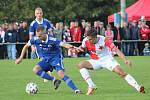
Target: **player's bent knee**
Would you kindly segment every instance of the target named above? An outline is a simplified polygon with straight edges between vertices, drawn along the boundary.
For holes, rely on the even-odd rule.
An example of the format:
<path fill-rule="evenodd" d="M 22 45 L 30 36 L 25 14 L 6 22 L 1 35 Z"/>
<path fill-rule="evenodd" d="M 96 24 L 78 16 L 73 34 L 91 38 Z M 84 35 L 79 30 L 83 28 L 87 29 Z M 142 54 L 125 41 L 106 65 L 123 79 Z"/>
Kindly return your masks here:
<path fill-rule="evenodd" d="M 64 71 L 61 70 L 57 72 L 58 76 L 61 78 L 63 78 L 65 76 Z"/>
<path fill-rule="evenodd" d="M 112 70 L 120 76 L 120 77 L 124 78 L 127 74 L 128 73 L 124 72 L 120 66 L 117 66 Z"/>
<path fill-rule="evenodd" d="M 40 70 L 42 69 L 40 67 L 36 65 L 33 69 L 33 72 L 36 73 Z"/>
<path fill-rule="evenodd" d="M 123 71 L 120 71 L 119 74 L 120 77 L 123 78 L 128 74 Z"/>
<path fill-rule="evenodd" d="M 87 61 L 83 61 L 78 64 L 78 69 L 86 68 L 89 69 L 93 69 L 92 65 Z"/>
<path fill-rule="evenodd" d="M 78 69 L 84 68 L 84 62 L 81 62 L 77 65 Z"/>
<path fill-rule="evenodd" d="M 124 77 L 128 74 L 124 73 L 122 73 L 119 75 L 123 78 L 126 78 Z"/>

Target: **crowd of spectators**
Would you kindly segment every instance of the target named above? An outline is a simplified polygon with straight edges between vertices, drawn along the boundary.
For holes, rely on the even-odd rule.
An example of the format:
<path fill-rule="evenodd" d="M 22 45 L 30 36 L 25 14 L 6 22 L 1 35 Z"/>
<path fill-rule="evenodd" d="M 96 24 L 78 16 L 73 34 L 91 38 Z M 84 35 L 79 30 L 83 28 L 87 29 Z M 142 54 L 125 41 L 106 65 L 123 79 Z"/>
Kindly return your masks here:
<path fill-rule="evenodd" d="M 148 25 L 146 25 L 146 21 L 144 20 L 135 21 L 135 20 L 130 23 L 124 23 L 122 27 L 122 28 L 118 25 L 114 26 L 110 24 L 106 25 L 102 22 L 98 20 L 98 21 L 91 22 L 84 20 L 79 21 L 75 20 L 76 21 L 72 21 L 68 24 L 62 22 L 58 22 L 54 24 L 53 25 L 53 29 L 51 34 L 55 37 L 60 39 L 63 41 L 72 43 L 74 45 L 79 46 L 82 41 L 85 36 L 86 38 L 87 31 L 92 27 L 94 27 L 97 31 L 99 35 L 102 35 L 109 39 L 113 41 L 118 48 L 123 51 L 126 56 L 148 55 L 149 55 L 149 44 L 148 40 L 150 40 L 149 35 L 150 37 L 150 29 Z M 24 45 L 29 39 L 29 23 L 25 20 L 20 22 L 6 23 L 0 24 L 0 59 L 6 59 L 4 58 L 11 59 L 16 59 L 20 54 L 22 49 Z M 69 51 L 66 52 L 64 50 L 64 56 L 75 57 L 88 55 L 86 54 L 82 54 L 76 55 Z M 31 50 L 30 49 L 27 55 L 30 59 L 30 54 Z M 146 48 L 146 49 L 143 48 L 147 47 Z M 147 53 L 144 52 L 146 51 Z"/>
<path fill-rule="evenodd" d="M 16 59 L 16 56 L 17 58 L 20 54 L 22 49 L 22 47 L 25 45 L 20 43 L 24 43 L 28 41 L 29 39 L 28 30 L 28 26 L 27 21 L 20 21 L 22 22 L 17 23 L 19 22 L 8 23 L 4 23 L 0 25 L 0 41 L 1 39 L 0 44 L 1 42 L 0 47 L 0 58 L 3 59 L 7 58 L 10 59 Z"/>

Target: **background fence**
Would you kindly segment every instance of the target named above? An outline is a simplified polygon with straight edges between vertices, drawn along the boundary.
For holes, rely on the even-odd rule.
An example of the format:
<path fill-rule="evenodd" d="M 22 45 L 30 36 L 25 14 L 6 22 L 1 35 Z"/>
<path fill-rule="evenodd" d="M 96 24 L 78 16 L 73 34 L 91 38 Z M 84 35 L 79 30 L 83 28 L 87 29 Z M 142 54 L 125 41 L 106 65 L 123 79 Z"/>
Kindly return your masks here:
<path fill-rule="evenodd" d="M 145 46 L 145 43 L 148 43 L 150 46 L 150 40 L 124 40 L 120 41 L 114 40 L 113 42 L 117 45 L 115 46 L 119 46 L 120 44 L 120 48 L 119 49 L 124 52 L 126 56 L 133 56 L 136 54 L 132 54 L 134 53 L 134 48 L 135 50 L 137 45 L 138 53 L 140 53 L 135 55 L 137 56 L 138 55 L 143 55 L 143 50 Z M 7 45 L 14 44 L 16 45 L 16 57 L 17 57 L 19 56 L 17 52 L 18 52 L 18 51 L 17 47 L 21 45 L 25 45 L 27 43 L 0 43 L 0 59 L 7 59 L 8 57 Z M 79 46 L 81 45 L 81 42 L 66 42 L 68 43 L 78 47 Z M 27 52 L 26 57 L 27 58 L 31 58 L 31 50 L 30 48 Z M 67 51 L 65 48 L 63 51 L 64 57 L 68 56 L 67 55 L 67 53 L 66 55 Z M 129 49 L 130 54 L 126 54 L 126 53 L 125 49 Z M 22 49 L 21 47 L 19 51 L 23 50 Z M 128 47 L 127 45 L 129 44 L 130 46 Z"/>

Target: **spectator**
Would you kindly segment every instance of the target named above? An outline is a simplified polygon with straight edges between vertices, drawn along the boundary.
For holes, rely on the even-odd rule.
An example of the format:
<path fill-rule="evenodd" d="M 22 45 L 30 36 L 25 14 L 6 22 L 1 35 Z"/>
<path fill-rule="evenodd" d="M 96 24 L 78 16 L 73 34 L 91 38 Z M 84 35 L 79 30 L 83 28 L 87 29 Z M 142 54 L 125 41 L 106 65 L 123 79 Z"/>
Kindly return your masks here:
<path fill-rule="evenodd" d="M 79 25 L 78 21 L 74 21 L 76 22 L 71 22 L 70 25 L 70 30 L 72 38 L 72 42 L 80 42 L 81 40 L 81 36 L 82 32 L 81 34 L 81 29 Z M 68 56 L 71 57 L 77 57 L 77 54 L 76 53 L 72 53 L 70 48 L 69 50 L 68 48 Z M 79 46 L 79 44 L 75 44 L 75 46 Z"/>
<path fill-rule="evenodd" d="M 85 30 L 84 37 L 84 39 L 87 35 L 88 30 L 92 28 L 90 27 L 92 27 L 90 22 L 86 22 Z"/>
<path fill-rule="evenodd" d="M 66 25 L 64 26 L 63 35 L 63 40 L 61 41 L 66 42 L 71 42 L 72 41 L 71 38 L 71 34 L 68 26 Z M 62 54 L 64 54 L 62 55 L 66 57 L 67 56 L 71 57 L 72 56 L 71 49 L 66 49 L 62 48 L 63 52 Z"/>
<path fill-rule="evenodd" d="M 96 33 L 100 34 L 100 30 L 99 23 L 101 22 L 97 21 L 94 21 L 94 29 L 98 32 Z"/>
<path fill-rule="evenodd" d="M 5 33 L 2 27 L 0 25 L 0 43 L 4 43 L 4 37 Z"/>
<path fill-rule="evenodd" d="M 18 22 L 14 22 L 13 25 L 13 30 L 17 32 L 18 32 L 19 27 L 19 23 Z"/>
<path fill-rule="evenodd" d="M 0 59 L 4 59 L 5 54 L 4 56 L 5 52 L 4 54 L 5 49 L 3 44 L 1 44 L 2 43 L 4 43 L 4 37 L 5 33 L 2 27 L 0 25 L 0 50 L 1 50 L 0 55 Z"/>
<path fill-rule="evenodd" d="M 59 39 L 62 40 L 62 31 L 60 27 L 60 23 L 59 22 L 55 24 L 55 29 L 53 31 L 54 37 Z"/>
<path fill-rule="evenodd" d="M 70 22 L 70 28 L 69 26 L 70 32 L 71 34 L 71 36 L 74 28 L 75 22 L 73 21 Z M 72 42 L 73 41 L 72 36 L 71 37 Z"/>
<path fill-rule="evenodd" d="M 13 28 L 13 24 L 11 24 L 13 23 L 9 24 L 9 27 L 5 34 L 5 42 L 8 43 L 7 46 L 8 59 L 16 59 L 16 44 L 12 44 L 12 43 L 16 43 L 17 39 L 17 34 L 15 30 Z"/>
<path fill-rule="evenodd" d="M 139 43 L 141 44 L 139 45 L 140 47 L 139 46 L 140 50 L 139 48 L 140 55 L 144 55 L 142 53 L 144 52 L 142 52 L 144 48 L 144 45 L 147 41 L 149 36 L 150 30 L 149 26 L 146 25 L 146 20 L 142 20 L 141 22 L 140 33 L 140 39 L 143 40 L 147 40 Z"/>
<path fill-rule="evenodd" d="M 63 22 L 58 22 L 57 24 L 56 22 L 55 29 L 53 31 L 54 37 L 59 39 L 62 40 L 63 38 L 64 25 Z"/>
<path fill-rule="evenodd" d="M 3 44 L 3 49 L 4 49 L 3 54 L 4 54 L 4 58 L 7 58 L 8 57 L 8 54 L 7 54 L 7 47 L 6 44 Z M 7 30 L 8 30 L 8 23 L 4 23 L 4 24 L 2 24 L 2 29 L 3 29 L 3 31 L 6 33 Z M 5 36 L 4 36 L 5 37 Z M 4 39 L 5 40 L 5 39 Z M 4 41 L 5 42 L 5 41 Z"/>
<path fill-rule="evenodd" d="M 105 36 L 105 32 L 104 23 L 99 21 L 100 33 L 100 35 Z"/>
<path fill-rule="evenodd" d="M 63 37 L 63 41 L 66 42 L 71 42 L 72 41 L 71 38 L 71 34 L 68 26 L 66 24 L 64 27 L 63 34 L 64 32 Z"/>
<path fill-rule="evenodd" d="M 19 26 L 19 28 L 22 28 L 23 26 L 23 21 L 20 21 Z M 27 22 L 27 21 L 26 20 L 26 22 Z"/>
<path fill-rule="evenodd" d="M 77 21 L 75 21 L 74 26 L 73 28 L 72 26 L 71 33 L 71 34 L 73 42 L 80 42 L 81 40 L 81 29 Z"/>
<path fill-rule="evenodd" d="M 3 30 L 6 32 L 8 29 L 8 23 L 4 23 L 2 26 Z"/>
<path fill-rule="evenodd" d="M 122 34 L 123 35 L 123 39 L 122 39 L 124 42 L 123 42 L 123 51 L 126 56 L 129 56 L 130 55 L 130 44 L 132 44 L 130 42 L 127 41 L 126 40 L 131 40 L 131 32 L 130 29 L 129 30 L 128 23 L 125 22 L 125 23 L 123 23 Z M 124 40 L 125 40 L 125 41 Z"/>
<path fill-rule="evenodd" d="M 120 26 L 119 25 L 118 23 L 113 29 L 114 35 L 114 36 L 113 40 L 116 41 L 115 44 L 118 49 L 121 50 L 121 46 L 122 34 L 122 30 Z"/>
<path fill-rule="evenodd" d="M 134 20 L 133 21 L 131 24 L 131 29 L 130 27 L 131 31 L 132 35 L 131 33 L 132 36 L 131 37 L 131 40 L 139 40 L 140 38 L 140 33 L 139 28 L 137 24 L 137 22 L 138 21 Z M 133 56 L 139 55 L 138 43 L 135 41 L 136 42 L 132 42 L 131 45 L 131 56 L 132 56 L 135 55 Z"/>
<path fill-rule="evenodd" d="M 27 21 L 23 21 L 22 24 L 22 26 L 18 29 L 17 36 L 17 42 L 20 43 L 24 43 L 28 42 L 29 38 L 29 32 L 27 24 Z M 25 44 L 18 44 L 17 47 L 17 57 L 20 55 L 23 48 Z M 24 58 L 25 58 L 25 57 L 24 56 Z"/>
<path fill-rule="evenodd" d="M 112 32 L 111 25 L 109 23 L 106 27 L 105 36 L 107 38 L 112 41 L 113 41 L 114 35 L 113 30 Z"/>
<path fill-rule="evenodd" d="M 81 25 L 81 41 L 82 41 L 85 35 L 86 22 L 85 20 L 82 20 Z"/>
<path fill-rule="evenodd" d="M 145 43 L 145 48 L 143 50 L 143 55 L 146 56 L 150 56 L 150 51 L 149 44 L 147 43 Z"/>
<path fill-rule="evenodd" d="M 140 29 L 140 38 L 143 40 L 148 40 L 148 38 L 150 30 L 148 25 L 146 25 L 146 21 L 142 21 L 142 23 Z"/>

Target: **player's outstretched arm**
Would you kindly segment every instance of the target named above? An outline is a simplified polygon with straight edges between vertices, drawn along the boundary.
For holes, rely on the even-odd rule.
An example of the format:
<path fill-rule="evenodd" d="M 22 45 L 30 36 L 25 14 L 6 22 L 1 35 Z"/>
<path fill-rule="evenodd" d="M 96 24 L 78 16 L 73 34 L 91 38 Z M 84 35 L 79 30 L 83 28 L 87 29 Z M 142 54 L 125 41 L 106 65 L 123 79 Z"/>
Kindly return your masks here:
<path fill-rule="evenodd" d="M 70 44 L 63 42 L 61 42 L 60 46 L 68 49 L 75 47 L 74 46 Z"/>
<path fill-rule="evenodd" d="M 79 53 L 80 52 L 84 52 L 85 50 L 86 49 L 81 47 L 83 46 L 78 46 L 80 47 L 76 47 L 75 50 L 75 51 Z"/>
<path fill-rule="evenodd" d="M 132 64 L 130 60 L 128 60 L 126 56 L 117 48 L 115 48 L 115 50 L 118 56 L 124 60 L 125 64 L 130 65 L 128 66 L 132 66 Z"/>
<path fill-rule="evenodd" d="M 60 44 L 60 46 L 68 49 L 72 49 L 72 51 L 79 52 L 83 52 L 84 50 L 78 47 L 76 47 L 70 44 L 63 42 Z"/>
<path fill-rule="evenodd" d="M 22 60 L 26 52 L 30 46 L 27 44 L 23 47 L 20 57 L 17 59 L 16 59 L 15 63 L 17 64 L 21 63 Z"/>

